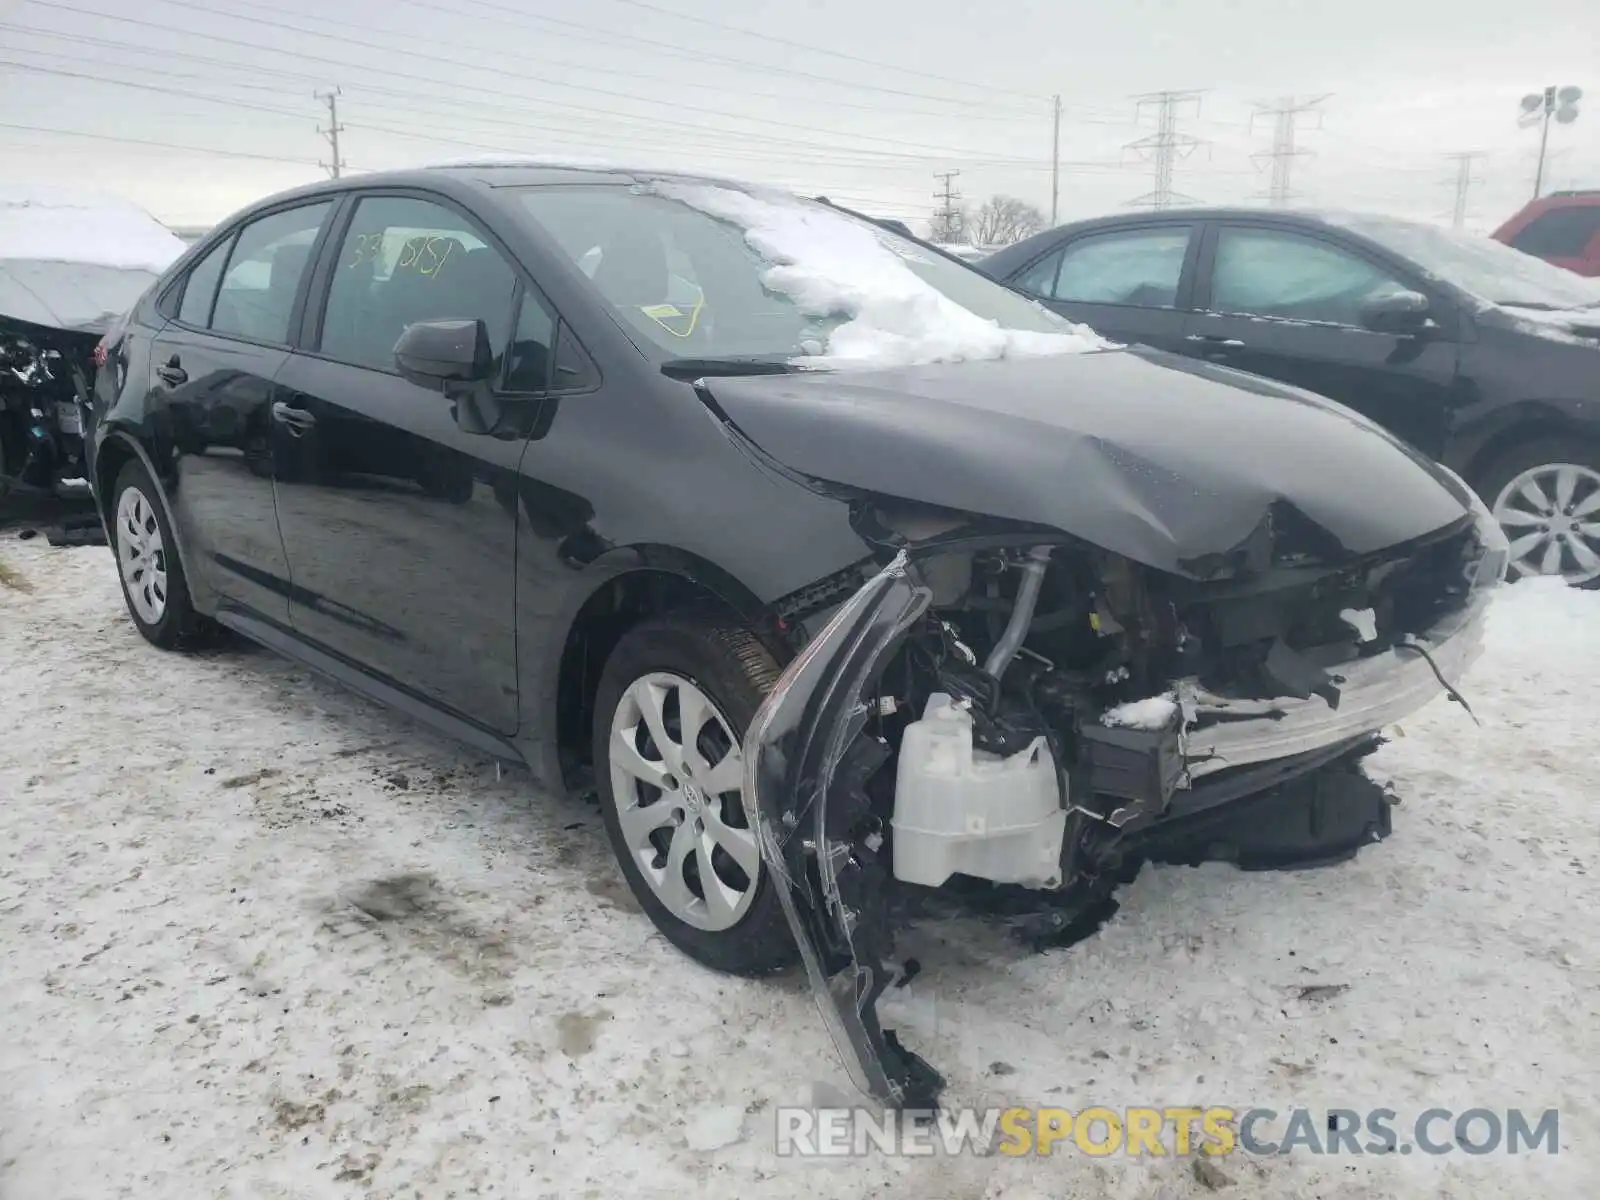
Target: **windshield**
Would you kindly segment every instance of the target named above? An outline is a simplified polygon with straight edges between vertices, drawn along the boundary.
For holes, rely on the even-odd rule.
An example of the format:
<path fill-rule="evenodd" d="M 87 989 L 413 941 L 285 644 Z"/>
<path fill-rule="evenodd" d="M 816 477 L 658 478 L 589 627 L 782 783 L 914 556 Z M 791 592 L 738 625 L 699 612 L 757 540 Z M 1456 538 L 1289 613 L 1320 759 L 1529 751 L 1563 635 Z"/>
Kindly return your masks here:
<path fill-rule="evenodd" d="M 664 358 L 783 360 L 807 366 L 888 365 L 1084 351 L 1104 346 L 1097 336 L 988 278 L 895 233 L 820 203 L 721 185 L 664 181 L 650 184 L 531 187 L 520 192 L 525 209 L 590 279 L 624 324 Z"/>
<path fill-rule="evenodd" d="M 1600 284 L 1486 237 L 1462 233 L 1422 223 L 1369 215 L 1328 215 L 1327 220 L 1358 232 L 1438 277 L 1493 305 L 1551 310 L 1571 310 L 1600 305 Z"/>

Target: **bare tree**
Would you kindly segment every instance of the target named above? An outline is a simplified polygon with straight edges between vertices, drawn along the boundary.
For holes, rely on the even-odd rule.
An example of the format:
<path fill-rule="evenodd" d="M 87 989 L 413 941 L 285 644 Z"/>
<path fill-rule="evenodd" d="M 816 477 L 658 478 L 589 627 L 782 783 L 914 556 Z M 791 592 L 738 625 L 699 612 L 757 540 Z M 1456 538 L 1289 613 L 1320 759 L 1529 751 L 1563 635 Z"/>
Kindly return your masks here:
<path fill-rule="evenodd" d="M 967 214 L 965 228 L 968 239 L 973 245 L 988 246 L 1009 245 L 1045 228 L 1046 218 L 1040 209 L 1017 198 L 998 194 Z"/>

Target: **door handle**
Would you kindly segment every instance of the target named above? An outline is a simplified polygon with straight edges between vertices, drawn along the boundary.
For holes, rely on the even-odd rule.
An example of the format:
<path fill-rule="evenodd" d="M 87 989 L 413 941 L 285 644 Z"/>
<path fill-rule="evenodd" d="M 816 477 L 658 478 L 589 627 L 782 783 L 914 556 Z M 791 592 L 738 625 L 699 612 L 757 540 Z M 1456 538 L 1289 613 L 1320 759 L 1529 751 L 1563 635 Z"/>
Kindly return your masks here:
<path fill-rule="evenodd" d="M 284 401 L 273 402 L 271 410 L 274 420 L 286 426 L 293 436 L 300 436 L 311 429 L 317 423 L 314 414 L 302 408 L 295 407 Z"/>
<path fill-rule="evenodd" d="M 173 355 L 166 364 L 156 369 L 156 376 L 169 386 L 176 387 L 188 382 L 188 373 L 181 367 L 178 355 Z"/>

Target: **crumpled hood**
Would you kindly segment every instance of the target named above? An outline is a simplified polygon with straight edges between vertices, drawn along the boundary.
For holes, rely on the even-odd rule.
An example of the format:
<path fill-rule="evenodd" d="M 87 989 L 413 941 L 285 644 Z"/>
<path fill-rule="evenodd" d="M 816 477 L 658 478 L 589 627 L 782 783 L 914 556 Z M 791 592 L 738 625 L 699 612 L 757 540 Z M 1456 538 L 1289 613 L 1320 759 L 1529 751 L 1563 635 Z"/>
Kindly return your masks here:
<path fill-rule="evenodd" d="M 703 385 L 715 405 L 761 450 L 800 475 L 878 494 L 1048 526 L 1161 570 L 1197 578 L 1209 576 L 1268 520 L 1290 509 L 1351 554 L 1365 554 L 1435 532 L 1467 515 L 1471 501 L 1456 479 L 1366 419 L 1328 400 L 1243 373 L 1140 348 L 1095 353 L 872 371 L 712 378 Z"/>

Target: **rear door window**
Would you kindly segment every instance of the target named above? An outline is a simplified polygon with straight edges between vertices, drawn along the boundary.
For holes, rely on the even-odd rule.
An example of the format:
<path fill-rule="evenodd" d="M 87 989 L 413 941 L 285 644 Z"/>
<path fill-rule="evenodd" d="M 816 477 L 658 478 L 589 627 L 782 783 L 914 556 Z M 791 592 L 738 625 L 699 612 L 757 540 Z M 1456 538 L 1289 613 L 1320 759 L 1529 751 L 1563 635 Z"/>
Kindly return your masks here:
<path fill-rule="evenodd" d="M 369 196 L 360 200 L 340 247 L 328 293 L 319 345 L 320 353 L 340 361 L 394 374 L 394 347 L 407 324 L 442 319 L 483 319 L 499 366 L 511 337 L 516 274 L 497 248 L 488 245 L 470 220 L 447 205 L 413 197 Z M 523 375 L 545 369 L 534 365 L 532 348 L 519 366 Z"/>
<path fill-rule="evenodd" d="M 1219 313 L 1268 317 L 1361 327 L 1365 303 L 1377 295 L 1410 289 L 1381 267 L 1332 243 L 1280 230 L 1230 227 L 1220 229 L 1212 274 L 1210 308 Z"/>
<path fill-rule="evenodd" d="M 246 225 L 236 238 L 216 299 L 209 327 L 214 331 L 278 345 L 288 344 L 290 319 L 321 225 L 333 206 L 326 201 L 268 214 Z"/>

